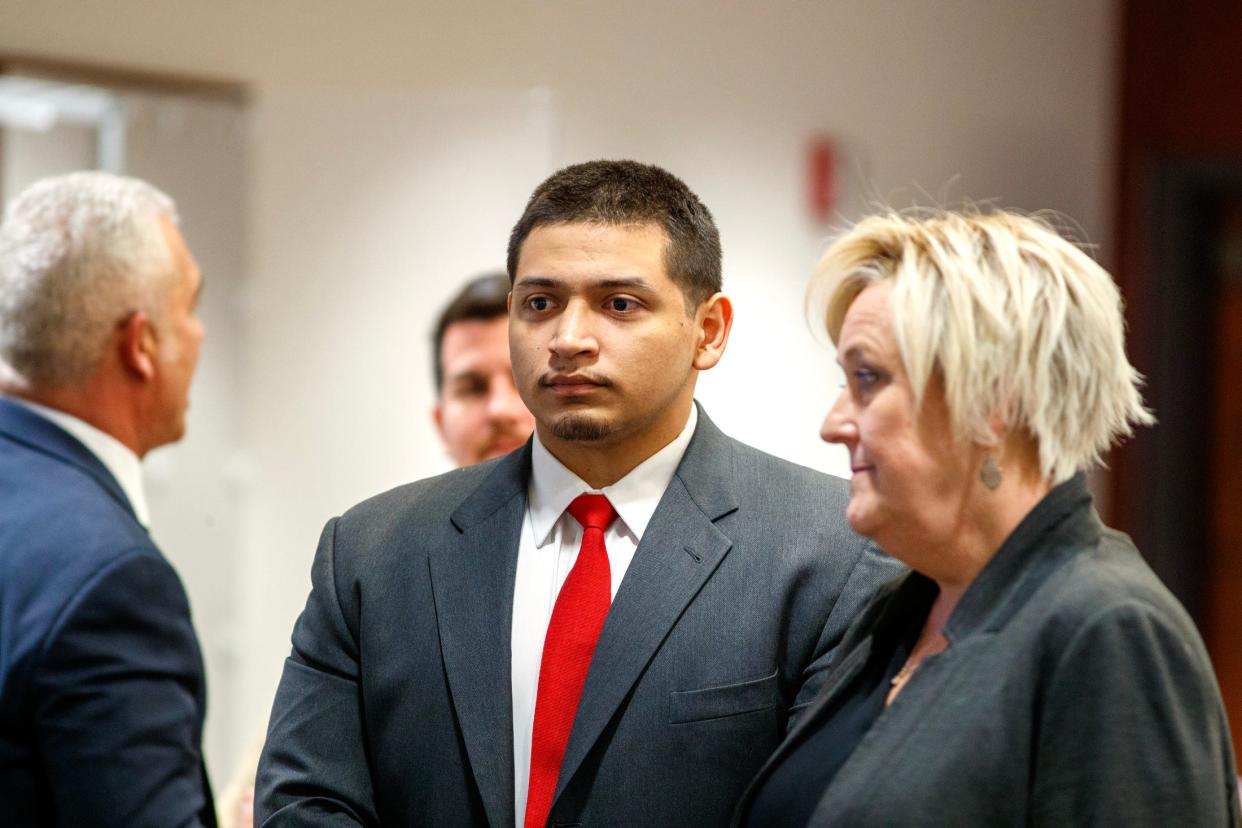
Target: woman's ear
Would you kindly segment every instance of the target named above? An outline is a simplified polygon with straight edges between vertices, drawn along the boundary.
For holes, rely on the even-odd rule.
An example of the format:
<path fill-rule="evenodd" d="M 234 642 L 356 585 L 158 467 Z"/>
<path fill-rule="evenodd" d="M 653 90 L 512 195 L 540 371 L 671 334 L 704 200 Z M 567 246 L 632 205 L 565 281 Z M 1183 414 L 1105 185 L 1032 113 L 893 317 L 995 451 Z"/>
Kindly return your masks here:
<path fill-rule="evenodd" d="M 692 362 L 694 369 L 705 370 L 715 367 L 725 351 L 733 319 L 733 311 L 731 301 L 724 293 L 716 293 L 702 304 L 695 315 L 695 323 L 698 329 L 698 335 L 694 357 Z"/>
<path fill-rule="evenodd" d="M 1008 430 L 1008 413 L 1004 410 L 996 410 L 988 417 L 988 430 L 991 437 L 990 446 L 995 447 L 1003 443 L 1006 434 Z"/>
<path fill-rule="evenodd" d="M 1007 442 L 1011 428 L 1010 404 L 1005 402 L 994 409 L 988 417 L 986 433 L 977 436 L 975 441 L 983 450 L 994 451 L 1001 447 Z"/>

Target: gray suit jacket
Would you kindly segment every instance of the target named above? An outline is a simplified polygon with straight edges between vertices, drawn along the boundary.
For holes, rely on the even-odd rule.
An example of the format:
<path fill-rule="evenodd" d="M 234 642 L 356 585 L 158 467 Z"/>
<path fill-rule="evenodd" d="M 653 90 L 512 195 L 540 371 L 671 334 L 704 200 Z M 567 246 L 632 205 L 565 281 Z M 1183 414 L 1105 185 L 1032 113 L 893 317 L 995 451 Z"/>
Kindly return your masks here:
<path fill-rule="evenodd" d="M 845 627 L 880 584 L 901 570 L 844 525 L 846 483 L 766 455 L 726 437 L 701 413 L 696 432 L 638 547 L 600 634 L 562 766 L 549 823 L 560 825 L 723 825 L 747 782 L 782 738 L 792 711 L 811 701 Z M 502 459 L 402 487 L 364 502 L 326 525 L 313 567 L 311 596 L 297 626 L 274 706 L 258 778 L 256 816 L 263 825 L 515 825 L 510 649 L 513 584 L 530 467 L 530 446 Z"/>

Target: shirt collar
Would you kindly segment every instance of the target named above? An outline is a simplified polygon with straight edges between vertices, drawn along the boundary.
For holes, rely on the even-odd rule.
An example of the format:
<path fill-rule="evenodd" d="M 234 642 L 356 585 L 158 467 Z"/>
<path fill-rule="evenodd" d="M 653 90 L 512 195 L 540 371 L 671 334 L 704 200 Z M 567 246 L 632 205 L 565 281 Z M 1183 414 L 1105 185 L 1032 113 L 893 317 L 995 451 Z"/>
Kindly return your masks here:
<path fill-rule="evenodd" d="M 529 513 L 536 545 L 541 548 L 550 540 L 553 530 L 570 503 L 580 494 L 592 492 L 605 494 L 636 542 L 640 541 L 667 487 L 680 463 L 697 425 L 698 414 L 696 405 L 691 405 L 687 422 L 678 436 L 615 483 L 596 491 L 557 460 L 542 444 L 536 431 L 533 441 L 531 481 L 528 492 Z"/>
<path fill-rule="evenodd" d="M 138 521 L 146 528 L 150 525 L 149 509 L 145 496 L 140 459 L 135 453 L 115 438 L 94 426 L 68 413 L 16 397 L 6 397 L 12 401 L 29 409 L 61 428 L 85 446 L 105 467 L 112 474 L 128 500 Z"/>

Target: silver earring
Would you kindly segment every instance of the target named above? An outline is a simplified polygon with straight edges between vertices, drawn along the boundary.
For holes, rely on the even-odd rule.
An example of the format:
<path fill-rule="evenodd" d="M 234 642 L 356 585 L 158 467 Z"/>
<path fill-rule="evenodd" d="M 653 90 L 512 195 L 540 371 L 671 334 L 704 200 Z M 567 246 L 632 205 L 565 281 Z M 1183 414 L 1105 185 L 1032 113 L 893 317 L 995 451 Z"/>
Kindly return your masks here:
<path fill-rule="evenodd" d="M 980 479 L 984 486 L 990 490 L 994 491 L 1000 486 L 1002 479 L 1002 474 L 1000 469 L 995 460 L 991 454 L 987 454 L 983 462 L 980 472 Z"/>

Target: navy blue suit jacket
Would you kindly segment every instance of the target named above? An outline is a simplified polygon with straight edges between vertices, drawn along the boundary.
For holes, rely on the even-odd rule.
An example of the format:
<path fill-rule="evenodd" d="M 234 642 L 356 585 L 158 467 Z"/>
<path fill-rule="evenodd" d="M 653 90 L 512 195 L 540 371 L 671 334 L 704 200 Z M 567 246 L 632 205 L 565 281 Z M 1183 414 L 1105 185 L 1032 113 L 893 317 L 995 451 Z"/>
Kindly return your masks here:
<path fill-rule="evenodd" d="M 191 826 L 216 824 L 200 749 L 206 695 L 201 656 L 181 581 L 137 519 L 116 480 L 89 450 L 59 427 L 16 403 L 0 398 L 0 822 L 9 826 Z"/>

